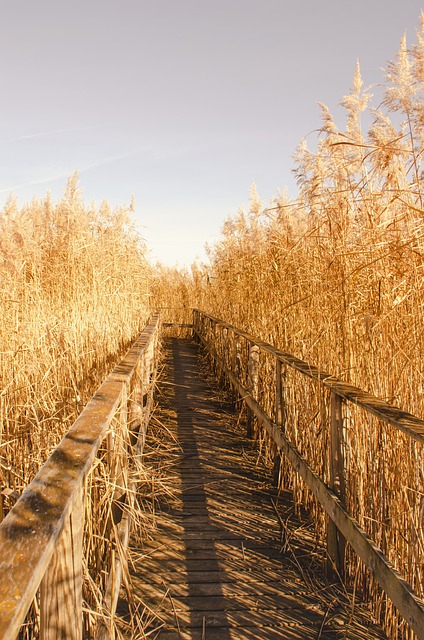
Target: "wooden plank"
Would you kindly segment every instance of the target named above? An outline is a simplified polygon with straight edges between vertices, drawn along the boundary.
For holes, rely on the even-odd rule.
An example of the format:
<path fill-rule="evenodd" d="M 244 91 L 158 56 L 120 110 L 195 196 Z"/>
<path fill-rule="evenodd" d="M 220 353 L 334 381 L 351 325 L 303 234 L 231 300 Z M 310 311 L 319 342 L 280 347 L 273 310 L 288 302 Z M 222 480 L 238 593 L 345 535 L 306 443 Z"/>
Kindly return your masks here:
<path fill-rule="evenodd" d="M 187 571 L 190 575 L 190 582 L 195 583 L 202 580 L 202 574 L 214 576 L 217 582 L 232 582 L 234 574 L 239 577 L 234 580 L 242 584 L 259 580 L 257 573 L 260 572 L 261 580 L 266 580 L 270 582 L 280 582 L 285 589 L 290 588 L 296 585 L 299 590 L 305 587 L 298 573 L 294 573 L 293 567 L 282 566 L 282 554 L 275 558 L 262 558 L 258 555 L 249 553 L 241 554 L 236 558 L 232 555 L 218 554 L 219 568 L 216 564 L 217 555 L 203 558 L 203 554 L 197 554 L 191 557 L 180 552 L 172 556 L 168 554 L 150 554 L 144 561 L 140 571 L 144 575 L 148 575 L 149 583 L 163 582 L 165 575 L 167 580 L 173 580 L 174 574 L 179 574 L 182 581 L 187 580 Z"/>
<path fill-rule="evenodd" d="M 211 612 L 215 614 L 222 611 L 243 613 L 260 610 L 266 612 L 275 623 L 276 617 L 275 613 L 287 610 L 301 610 L 310 613 L 314 612 L 319 615 L 324 613 L 322 606 L 316 598 L 307 599 L 299 597 L 295 594 L 273 593 L 269 590 L 263 593 L 254 590 L 249 594 L 245 593 L 241 594 L 227 593 L 215 595 L 217 585 L 209 583 L 202 589 L 200 594 L 190 588 L 190 595 L 179 595 L 171 585 L 161 586 L 157 585 L 154 589 L 145 584 L 144 589 L 144 603 L 151 606 L 162 600 L 162 604 L 154 610 L 158 613 L 162 610 L 167 611 L 170 605 L 166 602 L 167 593 L 171 594 L 174 604 L 174 609 L 179 612 Z"/>
<path fill-rule="evenodd" d="M 256 630 L 256 638 L 260 639 L 262 627 L 271 626 L 276 629 L 280 627 L 288 629 L 295 628 L 302 630 L 305 635 L 313 629 L 315 633 L 315 640 L 318 636 L 325 612 L 320 614 L 312 610 L 302 609 L 302 619 L 293 620 L 293 610 L 287 609 L 271 609 L 257 607 L 252 609 L 210 611 L 206 610 L 177 611 L 180 625 L 183 629 L 201 628 L 204 619 L 206 630 L 214 627 L 227 628 L 250 627 Z M 159 610 L 158 615 L 172 624 L 175 620 L 175 612 L 169 608 L 166 615 Z M 337 639 L 333 624 L 332 636 L 333 640 Z M 167 639 L 167 633 L 163 637 Z M 338 628 L 342 631 L 344 627 Z"/>
<path fill-rule="evenodd" d="M 115 421 L 116 431 L 110 430 L 108 437 L 109 481 L 114 487 L 111 514 L 110 531 L 111 559 L 106 589 L 103 600 L 104 619 L 99 620 L 96 636 L 96 640 L 107 640 L 113 636 L 113 617 L 117 605 L 123 570 L 126 565 L 126 553 L 128 546 L 130 527 L 129 510 L 121 505 L 131 508 L 131 504 L 133 493 L 128 481 L 128 456 L 129 450 L 128 433 L 128 383 L 124 382 L 122 387 L 118 417 Z"/>
<path fill-rule="evenodd" d="M 286 591 L 284 581 L 274 581 L 262 582 L 249 580 L 244 583 L 244 574 L 240 572 L 240 582 L 228 582 L 216 580 L 207 582 L 191 581 L 191 574 L 188 580 L 182 580 L 176 583 L 171 581 L 153 583 L 143 582 L 136 580 L 135 584 L 141 589 L 145 597 L 159 602 L 167 591 L 171 593 L 173 598 L 178 598 L 179 602 L 186 605 L 188 609 L 199 610 L 206 608 L 212 610 L 225 610 L 229 608 L 240 611 L 244 608 L 251 608 L 256 598 L 260 601 L 259 605 L 263 608 L 299 609 L 305 607 L 318 609 L 322 606 L 316 595 L 303 589 Z"/>
<path fill-rule="evenodd" d="M 168 571 L 166 586 L 176 595 L 184 596 L 190 595 L 219 595 L 223 593 L 241 596 L 246 593 L 251 594 L 284 594 L 288 596 L 303 598 L 312 603 L 316 601 L 315 594 L 313 593 L 297 580 L 290 579 L 280 566 L 275 572 L 275 576 L 272 572 L 263 572 L 259 566 L 255 572 L 222 570 L 190 572 L 190 575 L 183 579 L 184 571 L 176 572 Z M 138 587 L 149 589 L 164 588 L 163 576 L 156 574 L 148 578 L 148 582 L 135 577 Z"/>
<path fill-rule="evenodd" d="M 167 322 L 163 322 L 162 325 L 164 327 L 188 328 L 192 329 L 193 328 L 193 324 L 189 323 L 185 323 Z"/>
<path fill-rule="evenodd" d="M 113 624 L 114 613 L 117 607 L 121 582 L 124 569 L 127 567 L 126 554 L 128 547 L 130 532 L 131 519 L 128 511 L 126 511 L 116 530 L 117 541 L 112 554 L 112 565 L 103 604 L 106 616 L 104 621 L 100 619 L 96 635 L 96 640 L 107 640 L 114 637 Z"/>
<path fill-rule="evenodd" d="M 247 627 L 241 624 L 236 627 L 207 627 L 191 628 L 187 631 L 174 629 L 166 631 L 165 640 L 259 640 L 304 640 L 374 640 L 377 636 L 373 627 L 363 628 L 345 626 L 340 628 L 339 633 L 329 630 L 324 623 L 323 629 L 307 629 L 299 625 L 287 624 L 282 626 L 268 625 L 261 626 L 259 630 L 254 627 Z"/>

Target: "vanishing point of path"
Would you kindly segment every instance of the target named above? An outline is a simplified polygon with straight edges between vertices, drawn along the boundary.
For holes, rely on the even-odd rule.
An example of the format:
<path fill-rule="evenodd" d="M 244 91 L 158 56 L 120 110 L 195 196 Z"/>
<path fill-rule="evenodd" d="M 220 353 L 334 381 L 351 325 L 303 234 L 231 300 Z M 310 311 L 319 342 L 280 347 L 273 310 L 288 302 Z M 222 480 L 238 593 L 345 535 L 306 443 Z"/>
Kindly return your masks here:
<path fill-rule="evenodd" d="M 163 498 L 156 513 L 156 528 L 150 540 L 137 549 L 135 566 L 132 571 L 132 587 L 137 590 L 137 595 L 157 616 L 147 637 L 159 640 L 298 640 L 359 639 L 385 637 L 371 622 L 365 611 L 324 578 L 321 570 L 322 558 L 307 523 L 296 518 L 288 493 L 277 494 L 270 481 L 270 474 L 258 461 L 257 449 L 237 426 L 231 405 L 222 403 L 217 389 L 202 375 L 197 344 L 188 340 L 169 338 L 164 343 L 164 371 L 160 379 L 157 399 L 159 403 L 158 418 L 175 436 L 177 443 L 173 454 L 177 462 L 170 466 L 168 483 L 173 487 L 172 495 Z"/>

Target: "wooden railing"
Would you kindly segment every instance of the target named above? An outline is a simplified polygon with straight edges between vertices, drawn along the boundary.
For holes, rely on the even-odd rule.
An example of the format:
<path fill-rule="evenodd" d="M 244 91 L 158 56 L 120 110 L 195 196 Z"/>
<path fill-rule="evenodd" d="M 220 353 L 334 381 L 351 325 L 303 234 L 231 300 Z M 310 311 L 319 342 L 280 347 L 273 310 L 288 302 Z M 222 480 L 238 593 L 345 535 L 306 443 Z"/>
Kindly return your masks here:
<path fill-rule="evenodd" d="M 156 365 L 156 355 L 160 326 L 159 316 L 154 316 L 139 338 L 94 395 L 74 424 L 0 525 L 0 638 L 7 640 L 16 638 L 32 604 L 39 608 L 39 636 L 46 640 L 61 638 L 80 640 L 83 636 L 83 566 L 89 566 L 90 558 L 84 558 L 84 527 L 84 514 L 91 497 L 87 494 L 95 484 L 91 480 L 92 468 L 99 465 L 107 475 L 110 491 L 108 505 L 103 505 L 104 520 L 102 530 L 108 539 L 97 540 L 98 536 L 91 536 L 89 556 L 99 555 L 104 588 L 100 596 L 104 613 L 97 626 L 96 639 L 109 638 L 109 620 L 113 615 L 116 607 L 130 529 L 131 509 L 135 487 L 131 477 L 131 464 L 142 452 L 151 409 Z M 102 544 L 101 552 L 97 552 L 96 544 Z M 108 549 L 107 558 L 104 551 L 105 544 Z"/>
<path fill-rule="evenodd" d="M 424 421 L 320 370 L 268 344 L 229 324 L 203 312 L 195 309 L 193 313 L 194 334 L 208 351 L 218 374 L 226 378 L 246 405 L 248 417 L 248 435 L 253 436 L 255 422 L 265 430 L 275 447 L 275 474 L 278 478 L 281 454 L 289 461 L 295 473 L 300 476 L 327 514 L 327 550 L 332 565 L 339 575 L 343 576 L 346 541 L 350 545 L 369 570 L 419 639 L 424 639 L 424 603 L 403 578 L 355 519 L 347 511 L 345 502 L 344 425 L 343 408 L 353 404 L 405 433 L 410 439 L 422 445 L 424 441 Z M 330 395 L 328 424 L 329 432 L 329 470 L 327 482 L 316 472 L 287 436 L 285 427 L 286 413 L 283 367 L 296 371 L 318 384 L 321 395 L 327 389 Z M 268 380 L 273 379 L 271 393 L 264 389 L 260 390 L 260 358 L 264 361 L 263 366 Z"/>

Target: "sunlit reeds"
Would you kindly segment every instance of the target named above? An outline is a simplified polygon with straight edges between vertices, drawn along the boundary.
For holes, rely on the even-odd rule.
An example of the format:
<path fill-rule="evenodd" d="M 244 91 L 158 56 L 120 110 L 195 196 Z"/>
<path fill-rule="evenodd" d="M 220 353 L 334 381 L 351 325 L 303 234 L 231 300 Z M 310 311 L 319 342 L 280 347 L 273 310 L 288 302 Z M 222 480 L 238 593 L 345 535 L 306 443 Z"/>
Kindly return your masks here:
<path fill-rule="evenodd" d="M 424 225 L 422 156 L 424 148 L 424 17 L 416 44 L 409 50 L 403 37 L 396 59 L 387 68 L 382 105 L 369 111 L 371 93 L 364 91 L 358 64 L 351 92 L 340 102 L 347 114 L 345 129 L 340 131 L 328 109 L 322 104 L 322 124 L 315 150 L 310 150 L 303 140 L 295 154 L 295 169 L 300 193 L 294 201 L 281 192 L 266 207 L 252 187 L 249 212 L 240 211 L 225 222 L 220 240 L 210 248 L 210 267 L 197 268 L 195 276 L 186 274 L 192 292 L 185 297 L 201 308 L 317 366 L 423 418 L 424 414 L 424 318 L 423 313 Z M 424 498 L 423 447 L 358 410 L 348 409 L 345 416 L 345 440 L 348 486 L 348 507 L 420 595 L 424 596 L 422 521 Z M 328 405 L 318 398 L 312 384 L 293 379 L 292 373 L 286 373 L 286 430 L 316 470 L 328 477 L 326 424 L 328 420 Z M 375 615 L 384 621 L 391 637 L 411 637 L 377 587 L 352 557 L 348 569 L 358 591 L 366 598 L 372 598 Z M 295 478 L 285 479 L 292 486 L 296 497 L 315 510 L 311 495 Z M 361 118 L 365 110 L 372 116 L 368 133 L 362 131 Z M 324 517 L 317 515 L 317 535 L 323 536 Z M 271 377 L 262 382 L 263 397 L 274 382 Z"/>
<path fill-rule="evenodd" d="M 87 401 L 144 326 L 149 315 L 149 285 L 150 271 L 145 256 L 145 249 L 131 221 L 129 208 L 123 207 L 112 210 L 106 202 L 99 207 L 85 205 L 79 191 L 76 173 L 69 181 L 64 197 L 56 204 L 48 196 L 41 201 L 34 200 L 20 209 L 12 197 L 0 214 L 0 440 L 0 520 L 4 517 L 27 485 L 81 411 Z M 87 605 L 86 626 L 95 624 L 101 611 L 100 589 L 108 552 L 106 538 L 104 544 L 104 557 L 93 557 L 92 546 L 99 554 L 99 541 L 103 536 L 102 525 L 111 520 L 106 511 L 113 491 L 113 479 L 106 473 L 99 457 L 89 480 L 92 491 L 87 490 L 85 546 L 87 562 L 84 587 Z M 36 615 L 22 631 L 22 637 L 33 638 L 37 628 Z M 103 570 L 93 573 L 99 562 Z"/>

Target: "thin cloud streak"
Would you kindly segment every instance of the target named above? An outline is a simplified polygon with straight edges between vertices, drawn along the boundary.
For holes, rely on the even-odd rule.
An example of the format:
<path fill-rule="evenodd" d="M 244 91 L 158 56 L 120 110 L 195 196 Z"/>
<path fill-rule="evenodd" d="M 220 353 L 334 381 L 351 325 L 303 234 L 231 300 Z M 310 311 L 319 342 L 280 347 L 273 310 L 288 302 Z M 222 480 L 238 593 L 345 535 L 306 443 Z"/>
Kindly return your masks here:
<path fill-rule="evenodd" d="M 55 174 L 51 174 L 47 176 L 11 186 L 3 188 L 0 188 L 0 194 L 10 193 L 14 193 L 19 190 L 28 187 L 48 183 L 67 178 L 76 170 L 77 170 L 80 175 L 87 171 L 116 162 L 123 160 L 141 153 L 138 149 L 137 151 L 129 152 L 121 154 L 113 155 L 85 164 L 81 169 L 75 168 L 68 171 L 63 170 L 62 172 Z"/>
<path fill-rule="evenodd" d="M 0 188 L 0 194 L 9 193 L 14 193 L 19 190 L 26 187 L 31 186 L 53 182 L 68 177 L 70 173 L 62 173 L 59 175 L 55 175 L 44 178 L 37 179 L 33 180 L 23 183 L 5 188 Z"/>
<path fill-rule="evenodd" d="M 132 157 L 134 157 L 142 153 L 142 150 L 133 150 L 125 153 L 107 156 L 104 158 L 86 164 L 79 172 L 80 174 L 86 171 L 94 169 L 99 167 L 126 159 Z"/>
<path fill-rule="evenodd" d="M 63 133 L 71 133 L 81 131 L 88 131 L 104 127 L 101 125 L 93 125 L 91 126 L 79 127 L 50 130 L 19 136 L 6 140 L 5 142 L 9 143 L 37 138 Z"/>

